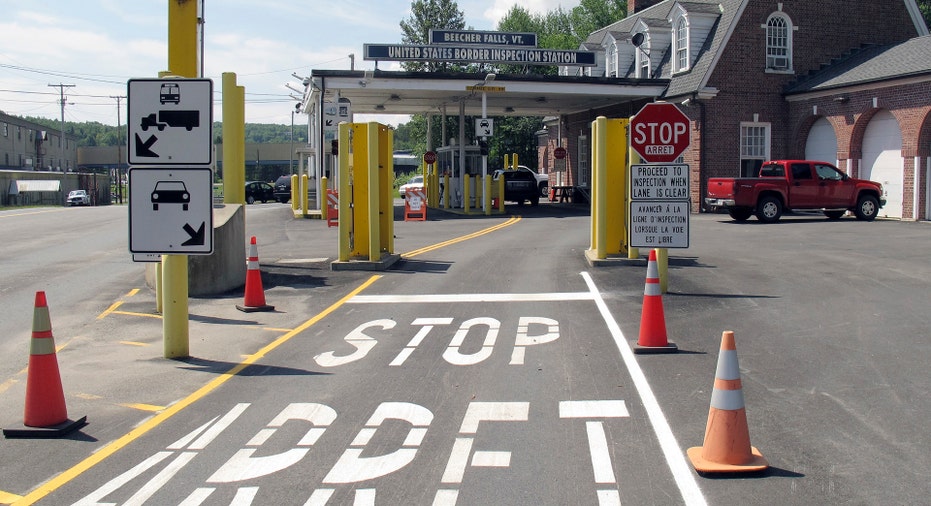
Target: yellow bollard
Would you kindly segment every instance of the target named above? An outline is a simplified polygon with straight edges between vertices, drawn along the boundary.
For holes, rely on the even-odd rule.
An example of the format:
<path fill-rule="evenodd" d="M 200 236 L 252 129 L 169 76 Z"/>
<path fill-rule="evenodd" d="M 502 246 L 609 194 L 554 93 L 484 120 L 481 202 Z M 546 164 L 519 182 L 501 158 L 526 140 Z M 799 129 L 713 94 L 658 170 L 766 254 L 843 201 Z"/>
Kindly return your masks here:
<path fill-rule="evenodd" d="M 305 217 L 309 215 L 309 190 L 308 186 L 309 182 L 309 178 L 306 173 L 301 175 L 300 193 L 300 197 L 302 214 Z"/>
<path fill-rule="evenodd" d="M 464 174 L 464 180 L 463 191 L 464 201 L 463 206 L 465 215 L 470 215 L 470 178 L 469 174 Z"/>
<path fill-rule="evenodd" d="M 492 208 L 491 203 L 491 199 L 492 189 L 491 191 L 492 176 L 486 174 L 483 181 L 483 186 L 484 190 L 483 195 L 483 207 L 485 211 L 485 216 L 491 215 Z"/>
<path fill-rule="evenodd" d="M 665 294 L 668 290 L 668 248 L 654 248 L 657 258 L 657 266 L 659 274 L 661 293 Z"/>

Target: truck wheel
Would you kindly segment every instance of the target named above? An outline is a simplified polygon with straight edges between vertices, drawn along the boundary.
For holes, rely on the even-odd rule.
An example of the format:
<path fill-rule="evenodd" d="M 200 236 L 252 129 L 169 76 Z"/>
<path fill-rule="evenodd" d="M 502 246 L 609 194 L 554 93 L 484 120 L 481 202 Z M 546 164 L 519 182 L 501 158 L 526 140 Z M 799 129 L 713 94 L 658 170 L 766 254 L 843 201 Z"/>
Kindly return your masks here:
<path fill-rule="evenodd" d="M 539 196 L 535 196 L 531 198 L 529 200 L 531 206 L 537 206 L 539 203 Z"/>
<path fill-rule="evenodd" d="M 824 214 L 828 219 L 833 220 L 837 220 L 841 218 L 846 212 L 847 211 L 835 211 L 831 210 L 833 211 L 823 211 Z"/>
<path fill-rule="evenodd" d="M 766 223 L 772 223 L 777 222 L 780 218 L 783 210 L 781 201 L 777 198 L 772 196 L 763 196 L 758 203 L 756 211 L 756 215 L 759 220 Z"/>
<path fill-rule="evenodd" d="M 539 186 L 540 192 L 540 196 L 546 198 L 548 195 L 548 185 L 545 183 L 541 183 Z"/>
<path fill-rule="evenodd" d="M 254 204 L 255 202 L 255 200 L 254 196 L 250 195 L 248 197 L 247 195 L 246 202 L 248 204 Z"/>
<path fill-rule="evenodd" d="M 879 208 L 879 203 L 877 198 L 872 195 L 863 195 L 858 200 L 855 212 L 857 219 L 865 221 L 871 221 L 875 219 L 878 214 Z"/>
<path fill-rule="evenodd" d="M 741 209 L 730 209 L 728 212 L 731 218 L 736 221 L 741 222 L 745 221 L 751 217 L 753 213 L 751 209 L 739 208 Z"/>

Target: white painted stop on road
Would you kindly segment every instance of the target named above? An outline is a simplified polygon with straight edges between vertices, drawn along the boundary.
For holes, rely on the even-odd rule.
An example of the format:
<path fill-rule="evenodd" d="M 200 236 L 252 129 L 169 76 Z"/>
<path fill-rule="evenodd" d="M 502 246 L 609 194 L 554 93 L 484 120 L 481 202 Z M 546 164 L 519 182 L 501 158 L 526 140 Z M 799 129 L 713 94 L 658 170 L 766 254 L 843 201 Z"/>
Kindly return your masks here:
<path fill-rule="evenodd" d="M 631 148 L 635 150 L 644 161 L 651 163 L 667 163 L 675 162 L 690 145 L 689 119 L 676 105 L 669 103 L 648 103 L 631 119 Z"/>

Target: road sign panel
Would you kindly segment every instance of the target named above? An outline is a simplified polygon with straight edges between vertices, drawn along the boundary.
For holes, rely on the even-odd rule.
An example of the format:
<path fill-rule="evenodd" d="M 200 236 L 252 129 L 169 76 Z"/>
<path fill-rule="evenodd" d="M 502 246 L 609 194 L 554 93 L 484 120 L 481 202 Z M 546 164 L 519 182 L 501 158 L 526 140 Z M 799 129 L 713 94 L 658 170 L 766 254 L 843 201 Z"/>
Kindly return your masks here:
<path fill-rule="evenodd" d="M 477 137 L 489 137 L 493 135 L 493 118 L 475 118 L 475 129 Z"/>
<path fill-rule="evenodd" d="M 147 253 L 204 255 L 213 253 L 213 171 L 205 167 L 144 168 L 133 167 L 130 171 L 129 193 L 130 233 L 129 244 L 131 253 Z"/>
<path fill-rule="evenodd" d="M 689 221 L 690 203 L 683 201 L 679 202 L 657 201 L 631 201 L 630 206 L 630 246 L 640 248 L 689 248 Z"/>
<path fill-rule="evenodd" d="M 423 159 L 424 163 L 428 164 L 432 164 L 436 162 L 437 158 L 437 156 L 436 152 L 432 151 L 428 151 L 423 155 Z"/>
<path fill-rule="evenodd" d="M 648 103 L 632 119 L 630 125 L 631 148 L 635 150 L 644 161 L 655 163 L 665 163 L 674 162 L 690 146 L 689 119 L 676 105 L 669 103 Z"/>
<path fill-rule="evenodd" d="M 132 79 L 128 81 L 128 103 L 127 116 L 128 138 L 128 161 L 130 165 L 208 165 L 212 163 L 213 89 L 212 79 Z"/>
<path fill-rule="evenodd" d="M 632 165 L 630 171 L 630 188 L 632 200 L 688 200 L 690 196 L 690 185 L 689 166 L 685 164 L 652 164 L 648 165 Z"/>
<path fill-rule="evenodd" d="M 566 148 L 560 146 L 555 148 L 553 154 L 555 159 L 560 160 L 561 160 L 565 159 L 567 155 L 567 151 Z"/>

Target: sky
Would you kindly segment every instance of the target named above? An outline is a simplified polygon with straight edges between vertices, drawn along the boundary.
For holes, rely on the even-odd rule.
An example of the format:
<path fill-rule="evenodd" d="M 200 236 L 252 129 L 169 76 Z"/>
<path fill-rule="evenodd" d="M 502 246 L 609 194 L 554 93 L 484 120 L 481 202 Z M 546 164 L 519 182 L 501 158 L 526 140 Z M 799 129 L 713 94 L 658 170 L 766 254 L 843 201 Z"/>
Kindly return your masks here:
<path fill-rule="evenodd" d="M 0 0 L 0 35 L 0 110 L 11 115 L 61 119 L 61 89 L 65 95 L 64 120 L 76 122 L 125 123 L 126 98 L 126 80 L 155 77 L 167 67 L 167 13 L 169 0 Z M 246 123 L 291 124 L 295 98 L 301 96 L 285 85 L 302 90 L 300 77 L 308 77 L 313 69 L 350 70 L 354 53 L 356 70 L 373 69 L 374 62 L 362 60 L 363 43 L 397 43 L 401 41 L 400 21 L 410 18 L 411 0 L 205 0 L 205 77 L 214 79 L 214 120 L 223 118 L 219 104 L 222 72 L 237 73 L 237 83 L 246 89 Z M 494 30 L 499 20 L 518 0 L 457 0 L 458 7 L 465 15 L 467 27 L 477 30 Z M 520 5 L 532 12 L 544 13 L 559 7 L 569 11 L 580 0 L 519 0 Z M 381 71 L 399 67 L 390 61 L 379 64 Z M 307 123 L 297 115 L 295 123 Z"/>

